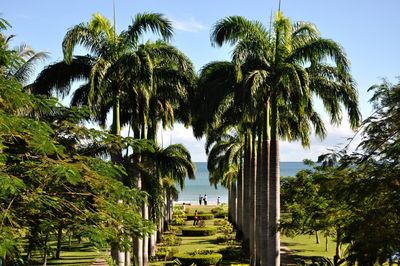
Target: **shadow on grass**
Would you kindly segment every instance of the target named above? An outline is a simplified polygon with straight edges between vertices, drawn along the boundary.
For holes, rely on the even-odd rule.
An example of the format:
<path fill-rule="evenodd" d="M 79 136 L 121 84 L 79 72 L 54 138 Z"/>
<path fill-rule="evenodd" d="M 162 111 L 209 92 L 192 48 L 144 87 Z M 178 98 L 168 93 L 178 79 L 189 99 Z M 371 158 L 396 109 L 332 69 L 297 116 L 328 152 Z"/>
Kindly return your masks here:
<path fill-rule="evenodd" d="M 289 247 L 292 246 L 305 246 L 308 244 L 295 242 L 290 243 L 282 242 L 282 244 Z"/>

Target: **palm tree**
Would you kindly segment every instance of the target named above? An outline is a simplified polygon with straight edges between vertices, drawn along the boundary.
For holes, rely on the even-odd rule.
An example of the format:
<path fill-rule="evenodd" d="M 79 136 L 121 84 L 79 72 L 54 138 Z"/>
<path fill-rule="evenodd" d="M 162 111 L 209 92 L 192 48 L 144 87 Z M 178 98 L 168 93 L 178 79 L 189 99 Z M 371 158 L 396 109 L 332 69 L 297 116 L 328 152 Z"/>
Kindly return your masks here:
<path fill-rule="evenodd" d="M 213 138 L 216 134 L 209 132 L 207 137 L 206 148 L 206 153 L 208 154 L 207 167 L 210 174 L 210 184 L 217 186 L 219 183 L 228 189 L 229 193 L 229 199 L 228 203 L 229 209 L 229 221 L 235 225 L 237 224 L 236 213 L 237 213 L 236 198 L 236 182 L 241 177 L 240 174 L 243 146 L 243 139 L 237 134 L 233 135 L 229 134 L 224 135 L 218 134 L 217 139 Z"/>
<path fill-rule="evenodd" d="M 145 13 L 136 15 L 128 30 L 124 31 L 118 35 L 115 31 L 115 27 L 106 18 L 99 14 L 95 14 L 90 22 L 76 25 L 67 32 L 63 42 L 64 61 L 48 66 L 38 77 L 34 85 L 33 92 L 40 94 L 49 94 L 53 91 L 65 96 L 69 93 L 70 87 L 74 81 L 81 80 L 85 82 L 74 94 L 72 104 L 88 104 L 96 115 L 96 119 L 104 126 L 106 114 L 113 109 L 113 117 L 111 129 L 113 134 L 120 135 L 121 125 L 120 115 L 121 107 L 121 100 L 125 94 L 132 90 L 137 94 L 151 85 L 152 79 L 152 58 L 140 48 L 139 39 L 146 31 L 152 31 L 167 40 L 172 36 L 172 24 L 160 14 L 151 14 Z M 73 50 L 78 45 L 82 45 L 90 51 L 91 55 L 73 57 Z"/>
<path fill-rule="evenodd" d="M 134 172 L 136 168 L 141 172 L 143 189 L 150 195 L 149 200 L 149 206 L 151 206 L 151 211 L 150 215 L 154 223 L 158 223 L 159 219 L 163 219 L 164 201 L 170 202 L 171 193 L 169 193 L 168 198 L 165 198 L 166 193 L 163 193 L 165 189 L 163 185 L 166 178 L 170 179 L 182 188 L 184 188 L 185 178 L 194 179 L 195 177 L 194 173 L 195 169 L 194 163 L 191 160 L 190 154 L 185 147 L 179 144 L 171 145 L 165 148 L 160 147 L 152 141 L 147 141 L 153 145 L 154 149 L 147 149 L 142 151 L 134 152 L 126 158 L 126 168 Z M 137 164 L 133 163 L 139 155 L 141 158 L 141 163 L 139 169 Z M 143 252 L 144 257 L 143 261 L 145 265 L 147 262 L 146 258 L 147 252 Z M 148 210 L 148 206 L 144 206 L 143 209 L 146 213 Z M 133 178 L 137 177 L 134 173 Z M 149 253 L 153 253 L 151 249 Z M 170 190 L 172 188 L 166 188 Z"/>
<path fill-rule="evenodd" d="M 218 22 L 214 27 L 211 39 L 214 44 L 221 45 L 225 43 L 236 44 L 233 54 L 233 61 L 238 65 L 242 65 L 246 62 L 256 62 L 251 72 L 247 73 L 247 79 L 251 87 L 255 90 L 260 90 L 261 99 L 264 103 L 263 113 L 264 120 L 261 126 L 264 130 L 263 139 L 263 179 L 269 181 L 269 204 L 265 202 L 261 205 L 269 210 L 262 212 L 262 220 L 269 221 L 269 227 L 273 229 L 267 237 L 268 230 L 262 230 L 262 242 L 260 254 L 268 254 L 260 259 L 262 265 L 280 265 L 279 244 L 279 234 L 277 230 L 280 212 L 279 203 L 279 134 L 288 140 L 301 139 L 304 145 L 309 144 L 310 122 L 314 125 L 317 134 L 322 138 L 326 132 L 317 113 L 313 110 L 312 99 L 312 94 L 319 96 L 331 117 L 331 122 L 338 124 L 341 120 L 341 102 L 347 110 L 352 128 L 358 125 L 360 118 L 357 100 L 357 94 L 349 72 L 348 62 L 342 49 L 338 44 L 331 40 L 321 38 L 314 25 L 301 22 L 293 25 L 279 11 L 272 26 L 273 32 L 269 32 L 257 21 L 253 22 L 241 17 L 228 17 Z M 331 64 L 326 63 L 326 59 L 331 59 Z M 268 236 L 268 251 L 265 246 Z"/>
<path fill-rule="evenodd" d="M 153 59 L 146 50 L 147 46 L 139 45 L 140 36 L 148 31 L 158 34 L 167 41 L 172 35 L 172 24 L 160 14 L 137 14 L 129 28 L 120 34 L 116 33 L 115 24 L 113 27 L 110 22 L 100 14 L 95 14 L 89 23 L 82 23 L 71 28 L 67 33 L 63 42 L 64 62 L 57 63 L 49 67 L 42 72 L 35 83 L 33 92 L 49 94 L 53 90 L 64 96 L 69 93 L 71 83 L 77 80 L 85 80 L 84 84 L 75 92 L 72 103 L 78 105 L 87 103 L 95 115 L 95 119 L 104 126 L 108 111 L 113 110 L 113 116 L 111 128 L 112 133 L 119 136 L 121 132 L 121 101 L 126 94 L 142 95 L 152 86 Z M 92 55 L 73 57 L 73 50 L 78 45 L 82 45 L 90 51 Z M 120 142 L 116 142 L 112 156 L 113 161 L 118 162 L 122 161 Z M 133 106 L 136 104 L 129 103 Z"/>
<path fill-rule="evenodd" d="M 3 58 L 10 62 L 7 64 L 0 64 L 0 73 L 7 78 L 14 78 L 18 81 L 24 86 L 27 87 L 30 78 L 32 78 L 36 65 L 41 62 L 45 61 L 48 57 L 48 53 L 44 52 L 35 52 L 33 48 L 26 44 L 22 44 L 12 49 L 9 49 L 9 44 L 11 40 L 15 38 L 15 35 L 6 36 L 0 31 L 0 48 L 4 51 L 9 51 L 8 58 Z M 6 21 L 1 19 L 0 22 L 0 30 L 4 28 L 5 29 L 8 24 Z"/>

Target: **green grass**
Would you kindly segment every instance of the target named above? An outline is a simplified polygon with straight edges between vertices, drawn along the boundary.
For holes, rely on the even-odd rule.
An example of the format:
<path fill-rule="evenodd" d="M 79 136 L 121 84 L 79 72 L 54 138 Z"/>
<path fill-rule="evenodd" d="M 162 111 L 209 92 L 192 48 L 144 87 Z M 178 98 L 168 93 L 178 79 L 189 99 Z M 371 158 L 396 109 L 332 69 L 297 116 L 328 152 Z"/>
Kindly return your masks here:
<path fill-rule="evenodd" d="M 80 244 L 74 242 L 70 249 L 67 245 L 63 245 L 62 250 L 60 255 L 60 259 L 53 259 L 51 255 L 49 257 L 47 265 L 51 266 L 52 265 L 61 265 L 70 266 L 74 265 L 75 266 L 79 265 L 86 266 L 90 266 L 94 262 L 100 257 L 106 257 L 106 252 L 97 250 L 91 247 L 89 242 L 84 242 Z M 43 265 L 41 256 L 39 252 L 35 252 L 33 258 L 32 265 Z"/>
<path fill-rule="evenodd" d="M 336 244 L 332 238 L 328 238 L 328 252 L 325 251 L 325 237 L 320 236 L 320 243 L 316 245 L 316 240 L 315 235 L 300 235 L 293 238 L 288 237 L 281 235 L 281 240 L 282 244 L 288 247 L 295 255 L 304 256 L 323 256 L 332 259 L 335 253 L 335 248 Z"/>

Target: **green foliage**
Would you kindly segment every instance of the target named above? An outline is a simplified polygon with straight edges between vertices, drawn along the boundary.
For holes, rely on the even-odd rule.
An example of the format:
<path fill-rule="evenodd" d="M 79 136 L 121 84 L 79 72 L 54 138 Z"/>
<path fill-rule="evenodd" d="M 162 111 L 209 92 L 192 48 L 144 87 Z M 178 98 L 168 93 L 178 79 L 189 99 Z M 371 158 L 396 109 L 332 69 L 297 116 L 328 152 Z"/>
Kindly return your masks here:
<path fill-rule="evenodd" d="M 175 254 L 179 253 L 178 252 L 178 249 L 176 248 L 160 246 L 160 247 L 157 248 L 156 257 L 155 259 L 158 260 L 164 260 L 164 261 L 173 259 Z"/>
<path fill-rule="evenodd" d="M 222 236 L 218 236 L 215 241 L 216 243 L 220 244 L 224 244 L 229 245 L 233 243 L 235 239 L 235 234 L 223 234 Z"/>
<path fill-rule="evenodd" d="M 297 265 L 306 266 L 306 265 L 319 266 L 334 266 L 334 264 L 328 259 L 324 257 L 317 256 L 313 256 L 305 257 L 307 256 L 303 256 L 301 257 L 296 259 Z"/>
<path fill-rule="evenodd" d="M 174 234 L 164 234 L 163 236 L 162 243 L 163 245 L 170 246 L 179 246 L 182 242 L 182 238 L 178 237 Z"/>
<path fill-rule="evenodd" d="M 210 220 L 214 219 L 214 215 L 209 213 L 200 213 L 199 211 L 199 216 L 200 220 Z M 187 220 L 194 220 L 194 215 L 187 215 Z"/>
<path fill-rule="evenodd" d="M 15 80 L 0 75 L 0 183 L 2 188 L 0 192 L 0 218 L 2 222 L 0 228 L 0 257 L 5 263 L 15 265 L 21 261 L 21 253 L 26 253 L 28 259 L 35 248 L 45 255 L 50 254 L 49 236 L 57 232 L 58 228 L 64 228 L 74 234 L 91 239 L 93 245 L 102 246 L 117 242 L 121 246 L 128 245 L 130 241 L 127 235 L 139 235 L 151 232 L 154 228 L 151 222 L 143 220 L 139 214 L 138 209 L 146 195 L 126 187 L 114 178 L 125 175 L 125 171 L 119 166 L 97 158 L 84 156 L 79 152 L 99 141 L 108 142 L 109 146 L 116 141 L 105 132 L 83 129 L 76 123 L 78 119 L 85 115 L 84 111 L 62 107 L 56 100 L 33 96 L 24 92 L 21 84 Z"/>
<path fill-rule="evenodd" d="M 224 260 L 240 260 L 242 257 L 242 251 L 240 247 L 241 246 L 234 246 L 232 247 L 228 247 L 218 250 L 218 253 L 222 254 Z"/>
<path fill-rule="evenodd" d="M 185 225 L 186 223 L 186 217 L 184 218 L 179 217 L 175 216 L 174 216 L 170 223 L 172 225 Z"/>
<path fill-rule="evenodd" d="M 182 228 L 182 236 L 206 236 L 215 235 L 217 232 L 217 228 L 213 227 L 202 227 L 198 228 Z"/>
<path fill-rule="evenodd" d="M 213 265 L 217 265 L 222 259 L 222 255 L 218 253 L 202 254 L 200 253 L 202 252 L 193 252 L 191 253 L 177 254 L 176 253 L 175 258 L 179 260 L 182 265 L 190 265 L 194 264 L 200 266 Z M 204 252 L 208 253 L 207 251 Z"/>

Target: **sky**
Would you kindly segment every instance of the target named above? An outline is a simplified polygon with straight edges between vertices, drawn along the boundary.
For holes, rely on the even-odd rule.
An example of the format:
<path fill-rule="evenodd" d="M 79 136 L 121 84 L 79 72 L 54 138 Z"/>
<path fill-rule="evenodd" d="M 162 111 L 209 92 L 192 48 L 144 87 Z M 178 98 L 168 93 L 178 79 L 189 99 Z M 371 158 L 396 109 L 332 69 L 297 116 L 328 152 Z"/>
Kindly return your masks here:
<path fill-rule="evenodd" d="M 387 0 L 383 1 L 371 0 L 282 0 L 281 11 L 293 21 L 307 21 L 315 24 L 324 38 L 332 39 L 342 45 L 351 63 L 351 72 L 357 84 L 361 111 L 364 119 L 370 115 L 372 108 L 368 101 L 371 96 L 367 91 L 370 86 L 381 82 L 384 77 L 394 83 L 400 73 L 399 65 L 400 59 L 399 40 L 400 18 L 398 14 L 400 7 L 400 0 Z M 268 26 L 272 14 L 276 12 L 279 0 L 203 0 L 199 1 L 183 0 L 149 0 L 143 1 L 115 0 L 116 19 L 117 31 L 126 30 L 136 13 L 151 12 L 162 13 L 174 23 L 175 34 L 171 43 L 187 55 L 193 62 L 197 71 L 208 62 L 219 60 L 230 60 L 231 47 L 212 47 L 210 43 L 210 28 L 219 20 L 227 16 L 240 15 L 252 20 L 257 20 Z M 113 0 L 3 0 L 0 16 L 10 22 L 12 26 L 6 34 L 16 34 L 13 44 L 27 43 L 37 51 L 46 51 L 50 53 L 50 59 L 45 63 L 48 64 L 62 59 L 61 42 L 68 29 L 77 24 L 89 21 L 94 13 L 99 12 L 111 20 L 113 16 Z M 325 117 L 328 136 L 322 141 L 312 136 L 311 148 L 305 149 L 298 143 L 281 142 L 281 161 L 300 161 L 306 158 L 314 160 L 321 154 L 334 147 L 341 147 L 354 133 L 350 130 L 346 120 L 338 127 L 331 126 L 322 109 L 321 114 Z M 181 125 L 176 125 L 173 131 L 165 129 L 162 134 L 162 141 L 164 145 L 171 143 L 183 143 L 191 153 L 193 161 L 206 161 L 204 150 L 204 139 L 200 140 L 195 139 L 190 128 L 186 129 Z M 39 66 L 38 71 L 42 70 L 44 66 Z"/>

